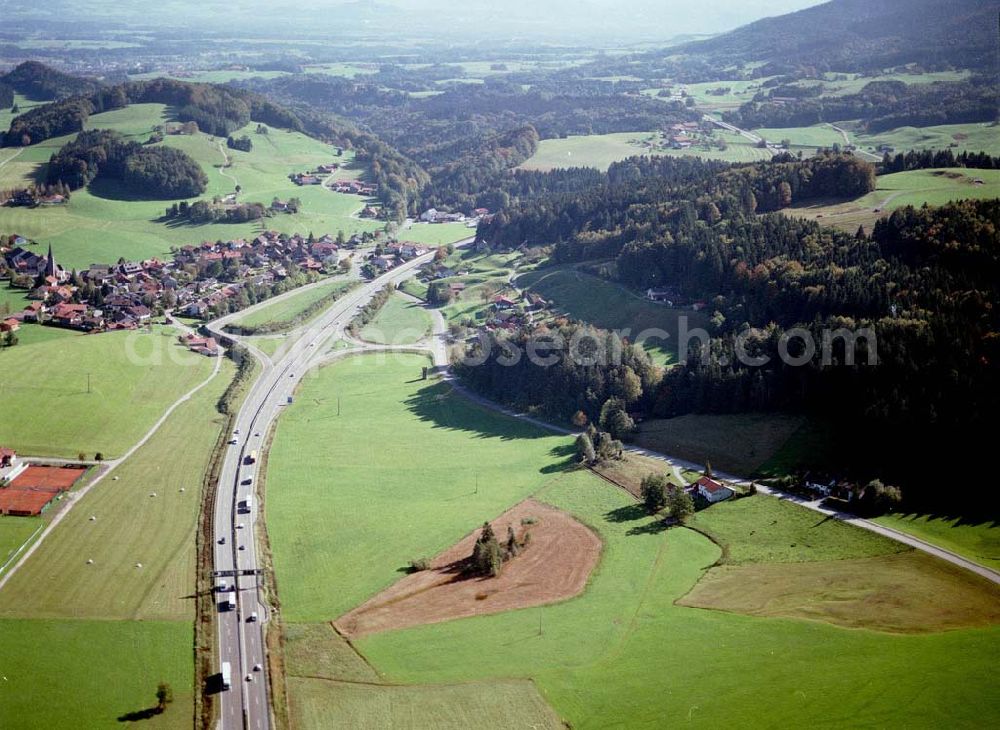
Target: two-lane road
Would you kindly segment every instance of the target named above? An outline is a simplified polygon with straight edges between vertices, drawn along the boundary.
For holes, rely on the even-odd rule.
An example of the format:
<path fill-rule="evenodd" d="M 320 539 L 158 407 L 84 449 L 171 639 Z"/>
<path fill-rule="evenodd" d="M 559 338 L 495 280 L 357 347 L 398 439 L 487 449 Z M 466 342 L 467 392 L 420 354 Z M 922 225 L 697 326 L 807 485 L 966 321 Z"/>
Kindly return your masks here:
<path fill-rule="evenodd" d="M 317 361 L 327 342 L 345 328 L 360 308 L 388 283 L 399 283 L 412 275 L 435 255 L 431 252 L 410 261 L 346 294 L 306 328 L 301 337 L 275 360 L 259 358 L 264 369 L 251 388 L 237 416 L 220 474 L 213 519 L 214 567 L 216 574 L 234 572 L 238 575 L 215 578 L 215 586 L 223 579 L 230 591 L 216 593 L 219 664 L 227 661 L 231 665 L 232 687 L 220 693 L 222 730 L 241 728 L 265 729 L 271 725 L 266 670 L 264 632 L 269 616 L 261 594 L 260 561 L 257 554 L 255 531 L 259 515 L 256 497 L 257 467 L 268 431 L 288 401 L 302 376 Z M 207 325 L 218 337 L 229 317 L 225 317 Z M 225 605 L 231 595 L 236 602 L 236 610 L 226 610 Z M 464 246 L 473 239 L 458 243 Z"/>

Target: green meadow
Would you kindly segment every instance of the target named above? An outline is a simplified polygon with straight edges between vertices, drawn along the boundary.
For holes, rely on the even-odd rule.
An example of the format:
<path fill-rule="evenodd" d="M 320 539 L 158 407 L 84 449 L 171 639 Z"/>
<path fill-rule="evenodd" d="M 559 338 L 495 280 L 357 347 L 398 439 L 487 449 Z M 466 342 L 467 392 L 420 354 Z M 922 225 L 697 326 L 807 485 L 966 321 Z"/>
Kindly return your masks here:
<path fill-rule="evenodd" d="M 548 139 L 540 141 L 537 153 L 520 166 L 524 169 L 545 171 L 557 168 L 590 167 L 606 170 L 610 164 L 636 155 L 695 156 L 707 159 L 737 162 L 746 162 L 770 159 L 771 153 L 767 150 L 757 148 L 752 142 L 738 135 L 720 129 L 715 132 L 715 138 L 726 140 L 727 147 L 724 151 L 714 147 L 706 150 L 697 145 L 681 150 L 675 150 L 664 146 L 664 140 L 658 132 L 615 133 L 600 135 L 573 136 L 560 139 Z"/>
<path fill-rule="evenodd" d="M 396 294 L 387 301 L 374 320 L 360 331 L 360 338 L 377 344 L 406 345 L 416 343 L 426 338 L 431 332 L 432 324 L 430 316 L 422 305 Z"/>
<path fill-rule="evenodd" d="M 22 344 L 0 351 L 0 366 L 6 372 L 0 386 L 3 409 L 0 418 L 0 442 L 28 455 L 75 457 L 81 452 L 92 458 L 99 451 L 107 458 L 119 456 L 140 439 L 170 404 L 208 377 L 215 363 L 210 359 L 187 351 L 177 343 L 177 329 L 156 326 L 150 334 L 142 330 L 88 335 L 73 333 L 33 339 L 35 330 L 48 334 L 53 328 L 25 324 L 18 334 Z"/>
<path fill-rule="evenodd" d="M 94 262 L 169 256 L 170 247 L 194 242 L 252 236 L 264 228 L 287 233 L 351 233 L 377 230 L 382 224 L 355 217 L 367 200 L 358 196 L 331 192 L 323 186 L 298 187 L 287 178 L 289 174 L 315 168 L 319 164 L 338 160 L 344 166 L 334 175 L 339 178 L 361 177 L 367 172 L 353 161 L 353 152 L 347 151 L 338 159 L 332 146 L 298 133 L 273 128 L 268 135 L 255 134 L 255 122 L 233 135 L 248 134 L 255 146 L 249 153 L 226 149 L 225 141 L 204 134 L 167 136 L 163 144 L 183 149 L 201 165 L 210 180 L 202 199 L 232 193 L 238 183 L 242 188 L 239 200 L 269 204 L 273 198 L 300 197 L 303 209 L 296 215 L 283 213 L 255 222 L 243 224 L 218 223 L 198 225 L 167 223 L 160 220 L 171 201 L 135 200 L 128 191 L 110 183 L 96 184 L 74 192 L 68 205 L 45 208 L 0 208 L 0 230 L 16 233 L 54 246 L 58 261 L 68 267 L 82 268 Z M 159 104 L 138 104 L 90 117 L 86 127 L 114 129 L 138 141 L 147 140 L 154 126 L 173 120 L 170 108 Z M 24 185 L 43 178 L 48 158 L 75 135 L 66 135 L 16 151 L 4 150 L 0 155 L 18 155 L 0 169 L 0 188 Z"/>
<path fill-rule="evenodd" d="M 392 682 L 436 683 L 530 676 L 556 711 L 576 728 L 655 728 L 678 725 L 702 727 L 789 727 L 853 725 L 861 715 L 873 724 L 913 727 L 972 727 L 1000 716 L 1000 699 L 988 672 L 1000 638 L 996 627 L 921 635 L 893 635 L 867 630 L 847 630 L 816 621 L 754 617 L 675 605 L 720 555 L 719 548 L 692 530 L 660 528 L 623 494 L 580 472 L 543 490 L 538 497 L 574 514 L 600 531 L 605 545 L 601 563 L 583 596 L 562 604 L 373 635 L 357 642 L 358 648 Z M 846 544 L 845 535 L 825 534 L 827 524 L 812 528 L 825 557 L 889 549 L 879 545 L 858 548 Z M 798 527 L 786 532 L 782 521 L 756 522 L 760 515 L 745 514 L 746 525 L 794 543 Z M 713 507 L 698 518 L 712 526 Z M 737 512 L 758 498 L 732 503 Z"/>
<path fill-rule="evenodd" d="M 301 384 L 294 404 L 282 415 L 267 464 L 267 522 L 285 621 L 331 621 L 397 579 L 409 560 L 435 554 L 559 476 L 556 467 L 571 451 L 570 439 L 544 433 L 470 403 L 442 382 L 421 381 L 421 368 L 431 363 L 425 356 L 392 353 L 351 357 L 324 368 Z M 364 570 L 342 570 L 345 564 L 366 566 Z"/>
<path fill-rule="evenodd" d="M 877 220 L 893 210 L 906 206 L 941 205 L 951 201 L 967 199 L 987 199 L 1000 197 L 1000 171 L 962 168 L 942 168 L 909 171 L 878 176 L 876 190 L 852 201 L 824 201 L 788 208 L 783 213 L 816 220 L 852 233 L 862 224 L 868 231 Z"/>
<path fill-rule="evenodd" d="M 24 543 L 30 539 L 43 524 L 41 518 L 0 516 L 0 568 L 4 565 Z M 0 570 L 0 577 L 4 572 Z"/>
<path fill-rule="evenodd" d="M 234 320 L 234 324 L 251 327 L 267 323 L 283 324 L 289 326 L 306 324 L 294 321 L 298 317 L 312 305 L 334 294 L 341 294 L 355 284 L 344 277 L 334 277 L 317 286 L 296 293 L 283 300 L 272 302 L 251 313 L 245 315 Z"/>
<path fill-rule="evenodd" d="M 856 144 L 873 151 L 880 145 L 887 144 L 891 146 L 898 152 L 927 149 L 941 150 L 950 148 L 957 153 L 964 151 L 981 151 L 995 156 L 1000 154 L 1000 127 L 994 124 L 980 123 L 945 125 L 922 127 L 903 127 L 874 134 L 862 134 L 852 135 Z"/>
<path fill-rule="evenodd" d="M 826 621 L 750 615 L 687 607 L 676 604 L 720 558 L 733 566 L 794 564 L 797 571 L 826 570 L 844 560 L 893 560 L 903 546 L 784 502 L 760 496 L 719 505 L 697 514 L 690 529 L 666 529 L 625 494 L 585 471 L 568 469 L 569 440 L 542 434 L 520 422 L 478 409 L 439 385 L 419 380 L 420 356 L 381 359 L 370 355 L 339 362 L 305 383 L 278 428 L 268 472 L 268 522 L 286 624 L 289 689 L 293 720 L 303 727 L 324 727 L 345 711 L 353 727 L 383 727 L 404 717 L 419 727 L 422 709 L 448 701 L 479 707 L 482 726 L 512 726 L 509 714 L 475 693 L 480 690 L 505 698 L 516 680 L 530 680 L 557 715 L 577 728 L 696 726 L 780 727 L 852 724 L 862 715 L 877 725 L 973 727 L 1000 717 L 1000 697 L 989 674 L 1000 640 L 997 627 L 914 634 L 840 628 Z M 468 532 L 478 522 L 529 495 L 565 510 L 598 531 L 603 541 L 601 561 L 582 596 L 557 604 L 370 635 L 354 643 L 367 665 L 324 624 L 400 577 L 411 558 L 432 555 Z M 434 716 L 442 728 L 467 722 L 457 709 Z M 529 693 L 518 701 L 535 708 Z"/>
<path fill-rule="evenodd" d="M 1000 524 L 991 520 L 981 520 L 971 521 L 961 518 L 910 513 L 885 515 L 872 521 L 908 534 L 956 553 L 973 561 L 995 570 L 1000 570 Z"/>
<path fill-rule="evenodd" d="M 761 136 L 768 141 L 777 143 L 787 139 L 790 143 L 792 148 L 806 148 L 813 149 L 821 147 L 830 148 L 835 144 L 843 146 L 845 144 L 843 136 L 829 125 L 822 124 L 808 127 L 776 128 L 763 128 L 752 130 L 757 134 Z"/>
<path fill-rule="evenodd" d="M 193 715 L 193 630 L 190 622 L 145 621 L 141 622 L 19 619 L 0 619 L 0 643 L 3 647 L 0 670 L 0 727 L 21 730 L 49 730 L 53 728 L 105 728 L 127 726 L 129 713 L 139 713 L 155 706 L 158 683 L 167 682 L 173 688 L 174 700 L 164 713 L 141 721 L 141 727 L 160 729 L 190 728 Z"/>
<path fill-rule="evenodd" d="M 188 629 L 194 614 L 192 595 L 195 588 L 195 551 L 194 536 L 203 474 L 224 420 L 214 407 L 235 372 L 230 360 L 225 360 L 219 375 L 191 399 L 178 407 L 151 439 L 86 494 L 53 530 L 0 591 L 0 618 L 32 618 L 158 621 L 163 620 L 186 620 Z M 3 517 L 2 522 L 20 518 Z"/>

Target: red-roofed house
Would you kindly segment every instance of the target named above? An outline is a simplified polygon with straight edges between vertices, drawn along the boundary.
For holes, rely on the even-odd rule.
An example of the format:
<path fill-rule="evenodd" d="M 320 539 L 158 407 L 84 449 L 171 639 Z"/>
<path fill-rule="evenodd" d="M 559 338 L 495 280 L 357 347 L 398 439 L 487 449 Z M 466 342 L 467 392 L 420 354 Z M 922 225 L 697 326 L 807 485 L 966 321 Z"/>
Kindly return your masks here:
<path fill-rule="evenodd" d="M 693 485 L 693 489 L 703 498 L 710 503 L 714 503 L 726 500 L 734 496 L 735 492 L 731 489 L 727 487 L 707 476 L 703 476 Z"/>

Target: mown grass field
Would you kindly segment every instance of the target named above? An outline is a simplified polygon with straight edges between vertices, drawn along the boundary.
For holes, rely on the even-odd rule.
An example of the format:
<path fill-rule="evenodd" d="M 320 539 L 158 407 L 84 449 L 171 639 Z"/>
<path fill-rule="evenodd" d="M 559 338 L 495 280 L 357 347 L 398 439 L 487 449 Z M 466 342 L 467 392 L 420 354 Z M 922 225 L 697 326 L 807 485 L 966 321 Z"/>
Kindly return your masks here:
<path fill-rule="evenodd" d="M 192 653 L 193 629 L 190 622 L 168 621 L 145 621 L 141 622 L 14 619 L 0 619 L 0 643 L 3 647 L 0 670 L 0 727 L 19 730 L 50 730 L 54 728 L 106 728 L 128 726 L 123 716 L 156 706 L 155 690 L 161 681 L 171 684 L 175 700 L 163 714 L 141 721 L 142 728 L 190 728 L 193 714 L 193 668 Z"/>
<path fill-rule="evenodd" d="M 4 565 L 7 561 L 42 525 L 42 518 L 26 517 L 16 517 L 0 516 L 0 568 Z M 0 570 L 0 577 L 4 572 Z"/>
<path fill-rule="evenodd" d="M 781 499 L 760 495 L 759 497 L 724 502 L 697 513 L 689 522 L 691 526 L 709 534 L 727 548 L 720 562 L 731 564 L 831 561 L 888 555 L 911 550 L 906 546 L 876 534 L 825 516 Z"/>
<path fill-rule="evenodd" d="M 941 205 L 951 201 L 965 199 L 986 199 L 1000 197 L 1000 171 L 959 168 L 941 168 L 902 172 L 878 177 L 876 190 L 852 201 L 822 201 L 785 209 L 785 214 L 810 219 L 851 232 L 856 231 L 859 225 L 864 225 L 867 231 L 880 218 L 893 210 L 910 205 L 918 207 L 924 204 Z"/>
<path fill-rule="evenodd" d="M 234 366 L 226 359 L 218 376 L 190 400 L 179 407 L 148 442 L 79 501 L 0 592 L 0 618 L 175 620 L 187 621 L 188 630 L 194 614 L 195 560 L 194 538 L 202 476 L 223 421 L 214 406 L 234 374 Z"/>
<path fill-rule="evenodd" d="M 697 145 L 683 150 L 675 150 L 662 146 L 663 141 L 657 132 L 615 133 L 600 135 L 573 136 L 562 139 L 550 139 L 542 140 L 535 155 L 520 166 L 524 169 L 545 171 L 557 168 L 590 167 L 606 170 L 610 164 L 637 155 L 696 156 L 706 159 L 745 162 L 770 159 L 771 154 L 768 150 L 758 149 L 749 140 L 732 133 L 717 129 L 715 136 L 726 141 L 728 149 L 722 150 L 715 148 L 705 150 Z"/>
<path fill-rule="evenodd" d="M 651 301 L 615 283 L 569 268 L 558 267 L 541 269 L 518 276 L 517 285 L 537 293 L 554 304 L 556 311 L 564 312 L 569 316 L 603 328 L 629 332 L 630 339 L 640 343 L 656 364 L 665 365 L 677 361 L 682 318 L 687 317 L 687 331 L 705 326 L 707 319 L 703 313 L 669 307 Z M 666 338 L 652 330 L 658 330 L 667 334 Z"/>
<path fill-rule="evenodd" d="M 312 305 L 321 300 L 334 294 L 340 294 L 350 288 L 354 283 L 341 276 L 330 279 L 317 286 L 297 293 L 283 300 L 272 302 L 251 313 L 235 319 L 233 324 L 249 327 L 258 326 L 267 323 L 285 324 L 287 327 L 300 326 L 308 321 L 298 322 L 293 321 Z"/>
<path fill-rule="evenodd" d="M 621 491 L 609 489 L 584 473 L 579 473 L 544 490 L 540 498 L 571 512 L 597 528 L 605 542 L 602 563 L 583 596 L 560 605 L 463 620 L 371 636 L 357 643 L 359 648 L 391 682 L 447 682 L 530 676 L 556 711 L 576 728 L 657 728 L 682 724 L 700 727 L 794 727 L 867 723 L 913 727 L 974 726 L 1000 714 L 1000 701 L 988 674 L 1000 635 L 997 627 L 909 636 L 843 629 L 819 622 L 747 616 L 675 605 L 720 555 L 719 548 L 691 530 L 661 530 Z M 817 539 L 827 557 L 873 552 L 848 545 L 843 535 L 832 533 Z M 793 540 L 782 522 L 758 526 Z M 753 498 L 733 504 L 738 510 L 758 499 Z"/>
<path fill-rule="evenodd" d="M 286 410 L 277 430 L 268 465 L 268 526 L 285 621 L 331 621 L 393 582 L 411 559 L 437 554 L 488 519 L 496 516 L 558 476 L 556 466 L 570 455 L 571 439 L 550 435 L 483 409 L 450 392 L 448 384 L 420 380 L 421 368 L 431 362 L 424 356 L 397 354 L 353 357 L 323 369 L 300 385 L 294 405 Z M 343 570 L 344 565 L 366 565 L 365 570 Z"/>
<path fill-rule="evenodd" d="M 370 685 L 292 677 L 288 680 L 291 703 L 291 715 L 296 726 L 304 728 L 346 727 L 356 730 L 379 730 L 387 728 L 434 728 L 438 730 L 465 730 L 470 727 L 511 728 L 519 727 L 557 730 L 564 727 L 530 682 L 523 680 L 501 680 L 479 683 L 460 683 L 452 685 L 409 686 Z"/>
<path fill-rule="evenodd" d="M 431 332 L 432 324 L 430 316 L 421 304 L 416 303 L 396 293 L 386 303 L 373 321 L 363 328 L 360 333 L 361 339 L 378 344 L 404 345 L 416 343 L 426 338 Z"/>
<path fill-rule="evenodd" d="M 366 171 L 354 162 L 351 150 L 338 159 L 332 146 L 298 133 L 273 128 L 268 135 L 255 134 L 255 122 L 233 135 L 249 135 L 255 148 L 248 153 L 227 149 L 223 141 L 202 133 L 190 136 L 170 135 L 162 144 L 183 149 L 200 164 L 210 181 L 201 199 L 230 194 L 237 183 L 242 186 L 241 201 L 270 203 L 273 198 L 300 197 L 303 207 L 297 215 L 282 214 L 247 224 L 168 225 L 160 220 L 171 201 L 134 200 L 126 191 L 107 183 L 74 192 L 69 205 L 49 208 L 0 208 L 0 230 L 13 231 L 46 244 L 52 243 L 58 260 L 66 266 L 80 268 L 95 262 L 111 262 L 122 256 L 128 258 L 168 257 L 170 246 L 202 241 L 252 236 L 264 227 L 286 233 L 350 233 L 377 230 L 382 224 L 353 217 L 367 202 L 359 196 L 334 193 L 321 186 L 298 187 L 288 179 L 288 174 L 315 168 L 319 163 L 338 161 L 344 166 L 336 173 L 338 177 L 362 177 Z M 172 120 L 170 108 L 159 104 L 138 104 L 90 117 L 86 127 L 114 129 L 137 141 L 147 140 L 154 126 Z M 23 185 L 44 177 L 44 168 L 51 154 L 76 136 L 68 135 L 23 148 L 13 160 L 0 168 L 0 187 Z M 227 159 L 232 165 L 221 170 Z"/>
<path fill-rule="evenodd" d="M 975 562 L 995 570 L 1000 570 L 1000 524 L 991 520 L 970 520 L 951 517 L 909 513 L 910 514 L 893 514 L 875 518 L 873 521 L 888 527 L 911 535 L 959 554 Z"/>
<path fill-rule="evenodd" d="M 36 329 L 47 332 L 53 329 L 28 324 L 18 332 L 23 344 L 0 350 L 0 365 L 6 374 L 0 383 L 0 399 L 4 403 L 0 418 L 0 442 L 27 455 L 75 457 L 81 452 L 92 458 L 99 451 L 107 458 L 118 456 L 137 441 L 171 403 L 206 378 L 215 366 L 213 360 L 187 351 L 176 342 L 177 329 L 156 326 L 151 334 L 144 331 L 106 333 L 97 335 L 71 334 L 42 338 L 30 345 L 25 342 Z"/>
<path fill-rule="evenodd" d="M 288 675 L 293 726 L 303 728 L 348 727 L 359 730 L 404 727 L 461 730 L 477 725 L 500 728 L 563 728 L 557 717 L 530 681 L 519 679 L 449 685 L 395 686 L 385 684 L 380 675 L 328 624 L 288 624 L 285 633 L 285 664 Z"/>
<path fill-rule="evenodd" d="M 991 626 L 1000 623 L 1000 587 L 975 574 L 918 551 L 909 551 L 898 555 L 827 561 L 820 563 L 761 563 L 713 568 L 681 601 L 682 605 L 762 616 L 777 616 L 822 621 L 839 626 L 902 633 L 921 633 Z M 942 600 L 927 600 L 927 596 L 940 596 Z"/>

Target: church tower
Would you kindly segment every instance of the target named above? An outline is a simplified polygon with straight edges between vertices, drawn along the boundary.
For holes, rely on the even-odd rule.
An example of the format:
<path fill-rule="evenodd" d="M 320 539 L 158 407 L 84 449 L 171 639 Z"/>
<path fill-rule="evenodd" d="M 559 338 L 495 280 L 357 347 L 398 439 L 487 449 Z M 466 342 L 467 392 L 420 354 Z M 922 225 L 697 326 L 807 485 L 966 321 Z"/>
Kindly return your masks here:
<path fill-rule="evenodd" d="M 46 261 L 45 274 L 46 277 L 50 276 L 58 278 L 59 274 L 52 249 L 51 243 L 48 248 L 48 252 Z"/>

